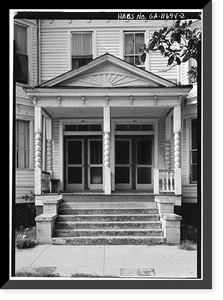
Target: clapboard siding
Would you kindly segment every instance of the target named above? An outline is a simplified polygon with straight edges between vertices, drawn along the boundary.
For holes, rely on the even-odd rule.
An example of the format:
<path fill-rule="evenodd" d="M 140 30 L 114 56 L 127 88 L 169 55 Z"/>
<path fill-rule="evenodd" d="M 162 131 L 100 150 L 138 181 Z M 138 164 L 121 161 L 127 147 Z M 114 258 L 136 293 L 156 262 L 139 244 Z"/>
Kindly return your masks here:
<path fill-rule="evenodd" d="M 177 67 L 173 67 L 172 69 L 168 70 L 169 67 L 167 65 L 167 58 L 162 56 L 160 53 L 150 52 L 149 55 L 149 71 L 157 75 L 165 78 L 174 82 L 176 82 L 177 78 Z"/>
<path fill-rule="evenodd" d="M 97 30 L 97 43 L 96 41 L 97 56 L 103 55 L 103 54 L 107 52 L 115 56 L 120 57 L 120 31 L 118 30 L 114 30 L 110 31 L 106 30 Z"/>
<path fill-rule="evenodd" d="M 23 196 L 26 194 L 30 195 L 29 194 L 34 191 L 34 170 L 18 170 L 20 169 L 16 170 L 16 175 L 15 179 L 16 181 L 15 188 L 16 198 L 16 202 L 23 202 L 22 196 Z"/>
<path fill-rule="evenodd" d="M 32 68 L 31 66 L 32 74 L 32 83 L 33 85 L 37 85 L 38 83 L 38 59 L 37 38 L 37 26 L 32 26 L 32 49 L 31 53 L 32 57 Z"/>
<path fill-rule="evenodd" d="M 197 201 L 197 185 L 185 185 L 182 187 L 183 201 L 184 202 L 191 202 L 196 203 Z"/>
<path fill-rule="evenodd" d="M 53 163 L 52 164 L 53 178 L 55 178 L 59 179 L 60 177 L 60 159 L 59 142 L 59 120 L 52 119 L 53 135 L 53 149 L 52 147 L 53 155 L 52 159 Z"/>
<path fill-rule="evenodd" d="M 68 38 L 68 34 L 66 30 L 42 30 L 41 35 L 41 43 L 40 41 L 41 49 L 41 82 L 45 81 L 57 76 L 69 70 L 69 59 Z"/>

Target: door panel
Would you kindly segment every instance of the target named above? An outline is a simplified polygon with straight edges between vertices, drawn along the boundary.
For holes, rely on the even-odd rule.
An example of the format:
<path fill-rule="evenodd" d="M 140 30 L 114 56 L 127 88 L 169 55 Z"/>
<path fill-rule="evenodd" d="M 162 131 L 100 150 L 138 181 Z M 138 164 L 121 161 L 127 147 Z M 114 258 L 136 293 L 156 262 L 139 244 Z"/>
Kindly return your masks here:
<path fill-rule="evenodd" d="M 83 190 L 84 188 L 84 141 L 85 140 L 82 139 L 78 140 L 67 140 L 66 143 L 66 189 L 69 190 Z"/>
<path fill-rule="evenodd" d="M 88 163 L 89 161 L 88 168 L 88 185 L 89 189 L 102 189 L 103 187 L 103 169 L 102 150 L 102 140 L 98 140 L 92 139 L 93 140 L 88 140 Z"/>
<path fill-rule="evenodd" d="M 152 179 L 153 173 L 152 175 L 153 170 L 152 165 L 152 140 L 143 139 L 140 139 L 136 140 L 136 189 L 148 189 L 152 188 Z"/>
<path fill-rule="evenodd" d="M 115 188 L 118 189 L 131 189 L 132 187 L 132 177 L 131 175 L 132 171 L 131 164 L 132 160 L 131 151 L 131 140 L 129 139 L 117 140 L 115 142 Z"/>

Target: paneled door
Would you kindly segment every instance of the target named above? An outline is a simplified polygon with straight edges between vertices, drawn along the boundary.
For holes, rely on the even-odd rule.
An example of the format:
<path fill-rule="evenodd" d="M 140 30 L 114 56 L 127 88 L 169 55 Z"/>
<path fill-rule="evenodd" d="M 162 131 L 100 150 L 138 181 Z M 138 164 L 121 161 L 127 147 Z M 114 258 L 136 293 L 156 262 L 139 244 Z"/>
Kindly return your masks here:
<path fill-rule="evenodd" d="M 136 163 L 135 167 L 136 173 L 136 189 L 150 189 L 152 188 L 153 176 L 153 171 L 152 160 L 153 162 L 152 155 L 152 140 L 144 139 L 136 139 Z"/>
<path fill-rule="evenodd" d="M 75 190 L 83 190 L 84 188 L 84 140 L 82 139 L 70 139 L 66 141 L 66 190 L 74 191 Z"/>
<path fill-rule="evenodd" d="M 115 189 L 132 189 L 132 154 L 131 139 L 117 139 L 115 142 Z"/>

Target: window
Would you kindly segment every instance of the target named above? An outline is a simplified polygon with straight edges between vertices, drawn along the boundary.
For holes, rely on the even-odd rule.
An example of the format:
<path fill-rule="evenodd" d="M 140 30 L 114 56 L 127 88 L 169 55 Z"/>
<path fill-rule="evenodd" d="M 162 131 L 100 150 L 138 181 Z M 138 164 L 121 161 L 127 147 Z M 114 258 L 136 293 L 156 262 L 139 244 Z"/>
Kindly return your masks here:
<path fill-rule="evenodd" d="M 72 34 L 72 69 L 76 69 L 86 64 L 92 60 L 93 59 L 92 52 L 92 33 L 86 32 L 78 32 Z"/>
<path fill-rule="evenodd" d="M 131 64 L 144 68 L 144 63 L 141 62 L 141 54 L 143 54 L 139 51 L 144 47 L 144 39 L 145 41 L 144 33 L 142 32 L 134 32 L 132 33 L 128 32 L 130 33 L 125 33 L 124 38 L 124 60 L 130 63 Z"/>
<path fill-rule="evenodd" d="M 28 64 L 27 43 L 27 29 L 26 27 L 15 24 L 14 27 L 14 42 L 15 60 L 14 64 L 15 76 L 15 80 L 19 82 L 26 83 L 28 83 Z"/>
<path fill-rule="evenodd" d="M 16 168 L 25 169 L 29 168 L 29 143 L 29 122 L 25 121 L 18 121 L 17 119 L 16 124 Z"/>
<path fill-rule="evenodd" d="M 190 179 L 191 183 L 197 183 L 197 142 L 198 144 L 197 135 L 197 119 L 192 119 L 191 122 L 191 135 L 190 152 Z"/>
<path fill-rule="evenodd" d="M 153 125 L 151 124 L 116 124 L 116 131 L 153 131 Z"/>

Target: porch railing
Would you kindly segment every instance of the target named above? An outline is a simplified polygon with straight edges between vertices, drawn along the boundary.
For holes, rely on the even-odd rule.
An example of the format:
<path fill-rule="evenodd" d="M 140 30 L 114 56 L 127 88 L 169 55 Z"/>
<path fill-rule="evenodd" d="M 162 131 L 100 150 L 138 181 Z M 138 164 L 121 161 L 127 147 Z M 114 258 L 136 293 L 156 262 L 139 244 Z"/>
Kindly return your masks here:
<path fill-rule="evenodd" d="M 49 172 L 43 171 L 42 172 L 41 180 L 42 192 L 49 193 L 50 191 L 50 184 L 51 174 Z"/>
<path fill-rule="evenodd" d="M 154 194 L 167 193 L 180 194 L 180 190 L 178 191 L 176 187 L 177 187 L 177 184 L 181 184 L 180 179 L 179 181 L 176 175 L 177 174 L 176 170 L 170 169 L 154 169 Z M 180 173 L 179 176 L 180 178 Z"/>
<path fill-rule="evenodd" d="M 167 170 L 159 170 L 159 180 L 160 192 L 165 193 L 174 193 L 175 191 L 175 185 L 174 170 L 169 169 Z"/>

